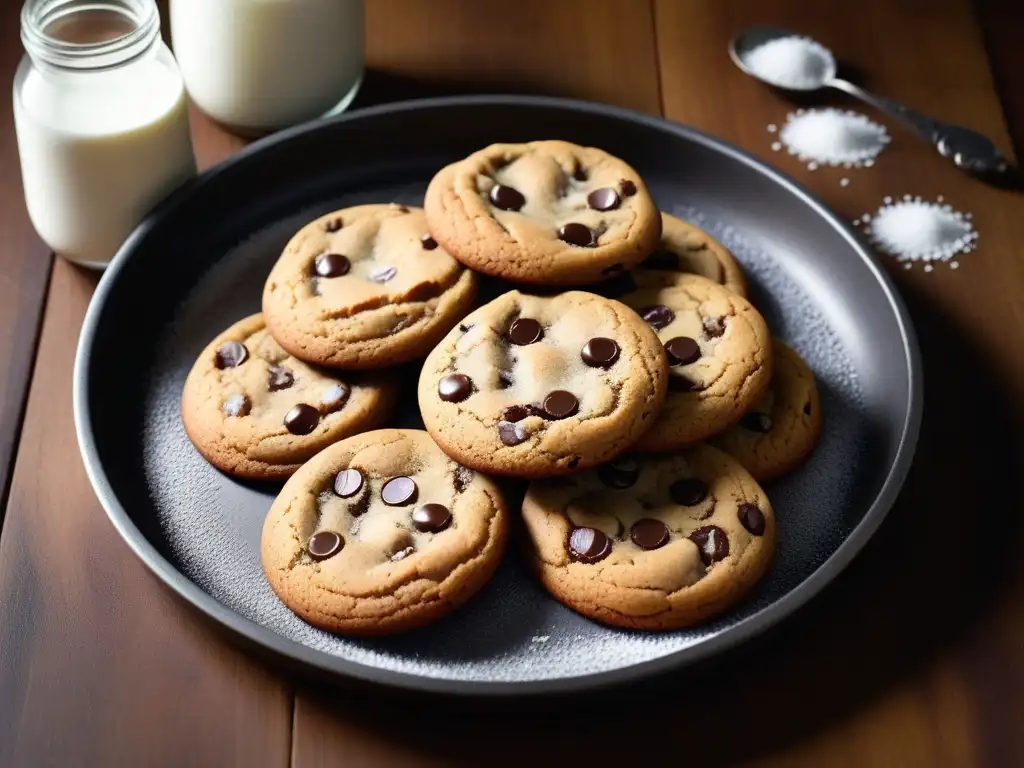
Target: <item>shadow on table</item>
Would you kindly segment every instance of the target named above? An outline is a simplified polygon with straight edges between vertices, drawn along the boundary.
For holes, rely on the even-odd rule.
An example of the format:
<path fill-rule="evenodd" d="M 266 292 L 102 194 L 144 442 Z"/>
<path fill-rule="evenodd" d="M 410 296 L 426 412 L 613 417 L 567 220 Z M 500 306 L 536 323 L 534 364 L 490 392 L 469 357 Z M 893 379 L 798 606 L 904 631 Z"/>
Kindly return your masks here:
<path fill-rule="evenodd" d="M 486 753 L 490 765 L 518 765 L 541 754 L 553 763 L 585 760 L 589 764 L 628 760 L 646 752 L 668 754 L 667 740 L 679 744 L 688 764 L 733 762 L 783 750 L 788 744 L 802 743 L 866 706 L 910 677 L 925 675 L 937 656 L 951 651 L 970 654 L 968 637 L 1006 596 L 1020 534 L 1019 505 L 1008 483 L 1021 469 L 1019 415 L 987 361 L 980 356 L 970 329 L 959 328 L 917 296 L 906 296 L 918 329 L 926 373 L 926 415 L 913 468 L 897 504 L 878 533 L 850 568 L 801 613 L 748 646 L 690 670 L 638 685 L 586 696 L 508 701 L 458 700 L 420 699 L 416 715 L 394 728 L 394 701 L 305 689 L 315 706 L 337 713 L 393 746 L 408 746 L 408 752 L 473 763 Z M 1001 688 L 999 665 L 973 656 L 967 660 L 977 686 Z M 1008 713 L 982 711 L 979 716 L 1004 721 Z"/>

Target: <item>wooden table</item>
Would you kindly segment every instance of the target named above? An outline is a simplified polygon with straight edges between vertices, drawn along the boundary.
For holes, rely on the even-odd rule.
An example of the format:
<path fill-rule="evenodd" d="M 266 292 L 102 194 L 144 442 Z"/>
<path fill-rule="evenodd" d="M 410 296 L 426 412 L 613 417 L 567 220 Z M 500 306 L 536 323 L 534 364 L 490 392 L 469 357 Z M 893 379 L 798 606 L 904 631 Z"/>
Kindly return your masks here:
<path fill-rule="evenodd" d="M 237 648 L 162 587 L 120 541 L 90 489 L 77 449 L 72 421 L 71 380 L 76 338 L 97 277 L 50 256 L 33 233 L 24 211 L 8 99 L 0 99 L 0 476 L 6 513 L 0 539 L 0 766 L 373 766 L 585 764 L 626 761 L 642 753 L 647 762 L 695 765 L 735 762 L 816 766 L 1024 766 L 1024 572 L 1020 446 L 1024 384 L 1024 206 L 1018 193 L 992 189 L 964 176 L 894 125 L 893 142 L 871 170 L 808 169 L 771 147 L 766 125 L 781 122 L 794 106 L 735 70 L 726 57 L 726 38 L 742 25 L 771 22 L 817 36 L 857 69 L 865 85 L 944 119 L 959 121 L 992 136 L 1007 152 L 1024 147 L 1024 4 L 990 0 L 870 0 L 810 3 L 799 0 L 519 0 L 509 3 L 462 0 L 375 0 L 367 4 L 368 62 L 374 71 L 360 102 L 441 92 L 530 91 L 605 101 L 685 122 L 734 142 L 799 178 L 848 219 L 877 208 L 883 195 L 919 194 L 973 212 L 981 246 L 956 269 L 905 270 L 884 259 L 914 315 L 926 368 L 926 415 L 917 460 L 899 502 L 877 536 L 845 574 L 799 615 L 725 663 L 668 681 L 656 698 L 622 694 L 561 703 L 555 710 L 483 707 L 453 711 L 429 699 L 410 705 L 301 684 Z M 243 145 L 195 113 L 193 125 L 200 165 L 210 165 Z M 18 57 L 17 5 L 9 1 L 0 12 L 0 69 L 9 83 Z"/>

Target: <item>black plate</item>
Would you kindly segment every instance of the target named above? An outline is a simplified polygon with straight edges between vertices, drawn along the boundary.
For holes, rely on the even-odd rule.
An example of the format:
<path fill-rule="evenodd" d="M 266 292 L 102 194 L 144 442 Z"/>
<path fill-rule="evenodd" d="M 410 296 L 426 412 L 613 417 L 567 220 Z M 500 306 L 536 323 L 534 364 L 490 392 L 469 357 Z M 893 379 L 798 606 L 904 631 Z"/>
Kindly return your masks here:
<path fill-rule="evenodd" d="M 841 571 L 871 536 L 890 507 L 908 468 L 917 437 L 922 401 L 917 347 L 907 315 L 883 271 L 849 228 L 794 182 L 737 150 L 681 125 L 606 106 L 543 98 L 475 97 L 398 103 L 287 131 L 257 143 L 189 184 L 152 214 L 129 239 L 102 279 L 83 327 L 75 372 L 75 413 L 79 440 L 92 483 L 116 528 L 141 559 L 174 590 L 224 626 L 304 667 L 400 687 L 457 693 L 507 694 L 578 690 L 633 679 L 692 662 L 743 641 L 797 609 Z M 775 333 L 795 346 L 815 370 L 822 390 L 824 427 L 821 443 L 805 467 L 767 489 L 779 519 L 777 556 L 773 569 L 750 598 L 718 620 L 695 630 L 654 634 L 612 630 L 587 621 L 557 604 L 533 582 L 512 550 L 493 581 L 463 609 L 432 627 L 381 641 L 346 640 L 309 628 L 278 603 L 263 579 L 257 551 L 261 523 L 277 489 L 230 480 L 204 463 L 185 438 L 178 411 L 181 386 L 199 350 L 228 324 L 258 309 L 263 280 L 287 238 L 309 218 L 339 206 L 391 200 L 419 205 L 428 179 L 441 165 L 490 143 L 555 137 L 603 148 L 626 159 L 642 174 L 663 209 L 697 220 L 734 250 L 751 278 L 753 302 L 763 311 Z"/>

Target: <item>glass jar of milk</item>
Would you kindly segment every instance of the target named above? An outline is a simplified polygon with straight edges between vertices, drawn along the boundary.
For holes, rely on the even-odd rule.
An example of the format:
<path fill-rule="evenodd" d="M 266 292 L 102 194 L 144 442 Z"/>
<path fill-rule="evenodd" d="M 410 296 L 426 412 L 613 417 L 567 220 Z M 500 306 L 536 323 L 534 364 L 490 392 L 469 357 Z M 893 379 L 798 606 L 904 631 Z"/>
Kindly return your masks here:
<path fill-rule="evenodd" d="M 183 82 L 172 55 L 160 38 L 160 19 L 154 0 L 28 0 L 21 13 L 22 41 L 27 52 L 16 73 L 14 85 L 14 115 L 26 201 L 31 220 L 42 239 L 58 254 L 89 267 L 104 267 L 129 234 L 153 206 L 196 172 Z"/>
<path fill-rule="evenodd" d="M 257 135 L 344 110 L 357 93 L 364 72 L 364 17 L 362 0 L 170 0 L 171 43 L 192 100 L 208 115 L 236 132 Z"/>

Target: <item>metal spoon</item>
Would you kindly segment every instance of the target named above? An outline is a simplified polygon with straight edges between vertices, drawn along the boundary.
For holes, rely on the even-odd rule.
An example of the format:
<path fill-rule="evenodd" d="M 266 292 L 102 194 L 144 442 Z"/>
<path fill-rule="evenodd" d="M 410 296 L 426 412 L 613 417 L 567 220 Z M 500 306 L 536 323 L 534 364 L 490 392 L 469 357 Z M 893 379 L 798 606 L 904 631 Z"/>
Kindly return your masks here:
<path fill-rule="evenodd" d="M 818 72 L 811 74 L 798 86 L 773 82 L 763 77 L 748 66 L 748 56 L 755 48 L 777 38 L 796 36 L 792 32 L 779 28 L 756 27 L 740 31 L 729 43 L 729 53 L 734 62 L 742 71 L 774 87 L 786 90 L 807 92 L 826 87 L 839 89 L 871 105 L 880 111 L 897 120 L 934 145 L 940 154 L 951 159 L 959 167 L 970 172 L 982 174 L 1001 174 L 1011 170 L 1008 162 L 992 141 L 977 132 L 960 126 L 944 123 L 917 112 L 895 101 L 870 93 L 848 81 L 838 78 L 835 58 L 826 48 L 816 46 L 814 50 L 819 63 Z"/>

